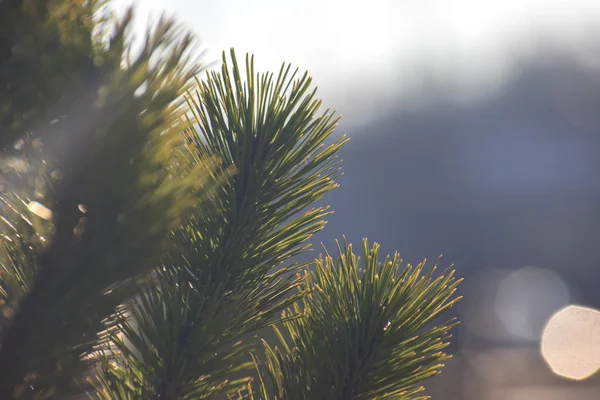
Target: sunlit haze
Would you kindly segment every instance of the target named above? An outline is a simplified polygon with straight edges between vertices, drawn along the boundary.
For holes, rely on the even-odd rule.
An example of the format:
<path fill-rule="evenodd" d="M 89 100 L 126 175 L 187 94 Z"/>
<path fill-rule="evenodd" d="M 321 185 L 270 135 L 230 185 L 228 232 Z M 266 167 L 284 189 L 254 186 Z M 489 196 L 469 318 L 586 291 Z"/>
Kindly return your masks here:
<path fill-rule="evenodd" d="M 572 50 L 583 62 L 600 64 L 600 58 L 591 54 L 589 48 L 600 19 L 600 7 L 595 0 L 558 1 L 554 0 L 448 0 L 424 1 L 374 0 L 370 1 L 310 0 L 291 2 L 271 0 L 231 1 L 135 0 L 140 16 L 138 22 L 140 29 L 149 14 L 156 16 L 163 11 L 176 15 L 198 34 L 209 53 L 209 59 L 217 60 L 221 50 L 235 47 L 239 53 L 253 52 L 259 68 L 277 69 L 284 60 L 312 73 L 327 105 L 338 109 L 350 121 L 365 121 L 402 103 L 407 108 L 449 97 L 453 101 L 472 101 L 491 93 L 500 86 L 523 61 L 534 57 L 541 42 Z M 132 0 L 118 0 L 114 4 L 121 9 Z"/>

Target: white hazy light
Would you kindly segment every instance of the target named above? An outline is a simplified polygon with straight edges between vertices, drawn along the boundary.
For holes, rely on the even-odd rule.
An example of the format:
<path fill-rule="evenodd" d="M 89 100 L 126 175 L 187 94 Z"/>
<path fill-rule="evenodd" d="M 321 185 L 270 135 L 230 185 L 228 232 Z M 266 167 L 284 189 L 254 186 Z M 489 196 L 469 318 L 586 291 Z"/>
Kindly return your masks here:
<path fill-rule="evenodd" d="M 581 380 L 593 375 L 600 367 L 600 312 L 590 308 L 572 305 L 562 309 L 552 316 L 543 330 L 541 341 L 541 354 L 549 366 L 556 374 L 570 379 Z"/>
<path fill-rule="evenodd" d="M 401 0 L 306 0 L 298 3 L 272 0 L 233 0 L 210 3 L 175 0 L 116 0 L 113 5 L 120 10 L 133 2 L 140 11 L 136 30 L 141 33 L 148 14 L 157 15 L 163 10 L 176 15 L 197 33 L 209 50 L 208 59 L 219 61 L 221 50 L 234 46 L 240 56 L 247 51 L 257 55 L 257 70 L 278 70 L 284 60 L 309 71 L 319 86 L 318 96 L 324 98 L 327 105 L 340 110 L 348 120 L 363 123 L 379 113 L 434 101 L 441 95 L 456 101 L 473 101 L 496 90 L 509 79 L 523 61 L 533 58 L 542 40 L 590 58 L 594 48 L 592 44 L 600 14 L 597 0 L 572 0 L 568 2 L 556 0 L 423 0 L 419 1 Z"/>

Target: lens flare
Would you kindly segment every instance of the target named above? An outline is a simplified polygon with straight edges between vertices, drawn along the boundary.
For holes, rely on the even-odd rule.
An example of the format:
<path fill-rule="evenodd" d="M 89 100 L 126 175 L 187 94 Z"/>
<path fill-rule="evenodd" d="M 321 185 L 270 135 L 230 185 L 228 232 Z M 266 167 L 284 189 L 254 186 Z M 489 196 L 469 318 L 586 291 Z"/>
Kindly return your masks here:
<path fill-rule="evenodd" d="M 551 317 L 543 330 L 541 341 L 541 353 L 546 362 L 555 374 L 574 380 L 583 380 L 594 374 L 600 367 L 600 311 L 580 306 L 571 305 L 560 310 Z"/>
<path fill-rule="evenodd" d="M 29 203 L 27 207 L 28 207 L 29 211 L 41 218 L 47 220 L 51 220 L 52 218 L 52 211 L 43 205 L 38 202 L 34 201 L 33 201 Z"/>

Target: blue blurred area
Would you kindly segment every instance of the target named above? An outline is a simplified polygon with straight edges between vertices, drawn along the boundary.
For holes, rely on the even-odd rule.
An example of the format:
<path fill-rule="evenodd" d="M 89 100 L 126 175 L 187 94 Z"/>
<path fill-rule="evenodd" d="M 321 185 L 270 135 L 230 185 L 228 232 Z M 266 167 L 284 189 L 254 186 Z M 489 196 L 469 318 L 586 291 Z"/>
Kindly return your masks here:
<path fill-rule="evenodd" d="M 497 96 L 471 106 L 440 105 L 416 112 L 403 112 L 400 104 L 398 112 L 357 132 L 340 127 L 337 131 L 346 133 L 352 138 L 342 153 L 344 174 L 340 187 L 325 200 L 334 206 L 335 213 L 326 229 L 316 240 L 332 243 L 328 238 L 346 235 L 355 242 L 366 236 L 381 242 L 385 251 L 400 250 L 410 262 L 444 253 L 446 260 L 459 264 L 462 273 L 488 266 L 518 267 L 529 264 L 539 264 L 572 277 L 600 273 L 598 266 L 600 250 L 595 244 L 600 236 L 600 125 L 590 128 L 575 125 L 559 110 L 552 83 L 581 73 L 576 66 L 558 68 L 564 61 L 556 60 L 557 67 L 533 65 L 523 71 Z M 600 117 L 600 74 L 590 77 L 586 84 L 598 88 L 598 112 Z"/>
<path fill-rule="evenodd" d="M 341 187 L 324 199 L 335 211 L 326 228 L 313 241 L 317 248 L 321 241 L 333 252 L 336 239 L 346 235 L 349 241 L 358 244 L 364 236 L 381 243 L 383 253 L 399 251 L 406 261 L 416 263 L 426 257 L 431 260 L 443 253 L 443 265 L 454 263 L 460 276 L 473 285 L 481 272 L 494 267 L 510 271 L 527 266 L 553 271 L 569 290 L 569 301 L 600 309 L 600 245 L 600 73 L 556 54 L 525 66 L 502 90 L 485 100 L 469 105 L 458 105 L 448 101 L 414 111 L 405 111 L 402 104 L 384 118 L 357 130 L 342 124 L 337 133 L 346 133 L 352 138 L 342 153 L 345 175 L 340 179 Z M 527 359 L 529 372 L 506 387 L 566 387 L 547 399 L 593 399 L 579 389 L 600 381 L 597 377 L 583 383 L 573 384 L 552 375 L 539 356 L 536 340 L 522 341 L 509 335 L 497 340 L 471 334 L 467 310 L 495 301 L 498 281 L 476 295 L 467 295 L 458 309 L 463 320 L 453 347 L 458 353 L 432 389 L 433 398 L 452 400 L 517 398 L 502 393 L 492 396 L 489 382 L 470 371 L 463 350 L 466 346 L 480 351 L 501 348 L 504 354 L 517 353 L 510 360 L 522 366 Z M 532 286 L 530 304 L 522 306 L 528 312 L 522 316 L 537 336 L 559 303 L 549 306 L 553 289 L 541 288 L 540 297 Z M 498 369 L 515 367 L 495 356 Z M 468 385 L 456 376 L 467 376 Z"/>

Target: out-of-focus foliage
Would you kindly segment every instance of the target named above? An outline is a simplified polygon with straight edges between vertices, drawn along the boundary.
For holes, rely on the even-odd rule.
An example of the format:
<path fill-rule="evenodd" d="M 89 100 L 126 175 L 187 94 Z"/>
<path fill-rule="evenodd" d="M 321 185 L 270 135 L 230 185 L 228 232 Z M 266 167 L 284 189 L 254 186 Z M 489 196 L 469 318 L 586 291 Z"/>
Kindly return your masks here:
<path fill-rule="evenodd" d="M 366 238 L 363 242 L 363 268 L 351 245 L 344 243 L 344 250 L 338 246 L 339 256 L 335 262 L 329 254 L 315 262 L 315 272 L 307 273 L 305 284 L 300 288 L 309 294 L 287 314 L 302 316 L 285 322 L 277 333 L 280 340 L 275 347 L 266 343 L 266 362 L 264 366 L 256 358 L 260 376 L 260 398 L 285 400 L 336 399 L 342 400 L 361 399 L 427 399 L 418 395 L 423 389 L 418 383 L 439 373 L 444 361 L 450 357 L 442 351 L 448 345 L 449 331 L 456 323 L 452 320 L 429 328 L 430 323 L 460 299 L 453 294 L 460 281 L 454 277 L 454 270 L 448 269 L 438 277 L 433 277 L 435 266 L 426 270 L 425 261 L 413 268 L 409 265 L 404 267 L 398 253 L 379 262 L 379 247 L 376 243 L 371 249 Z"/>
<path fill-rule="evenodd" d="M 1 286 L 4 305 L 0 357 L 0 398 L 9 398 L 15 394 L 56 398 L 84 368 L 81 356 L 91 352 L 103 337 L 97 334 L 111 327 L 107 320 L 124 301 L 137 291 L 137 276 L 155 267 L 164 251 L 168 233 L 182 224 L 192 207 L 201 215 L 209 194 L 224 176 L 215 158 L 203 157 L 193 164 L 180 162 L 176 149 L 181 143 L 183 126 L 179 123 L 180 105 L 175 102 L 200 67 L 189 55 L 192 38 L 170 21 L 161 19 L 147 35 L 138 55 L 130 55 L 125 34 L 131 20 L 131 11 L 120 22 L 108 16 L 101 25 L 92 24 L 95 14 L 101 18 L 106 10 L 97 2 L 69 1 L 2 1 L 2 55 L 14 54 L 0 59 L 2 74 L 0 127 L 3 146 L 15 143 L 21 148 L 29 136 L 43 143 L 43 154 L 14 154 L 14 149 L 5 150 L 4 159 L 28 167 L 45 165 L 46 171 L 34 170 L 28 176 L 36 182 L 50 175 L 52 184 L 36 196 L 41 204 L 35 205 L 35 192 L 21 171 L 6 172 L 4 186 L 4 253 L 1 258 L 4 268 Z M 43 229 L 51 234 L 41 239 L 39 215 L 52 221 Z"/>
<path fill-rule="evenodd" d="M 75 99 L 67 93 L 78 93 L 86 88 L 86 82 L 96 73 L 95 56 L 99 54 L 91 33 L 96 25 L 94 14 L 102 9 L 105 2 L 94 0 L 7 0 L 0 2 L 0 83 L 0 125 L 2 129 L 0 136 L 0 148 L 11 146 L 26 131 L 40 125 L 44 121 L 50 121 L 59 117 L 61 112 Z"/>

